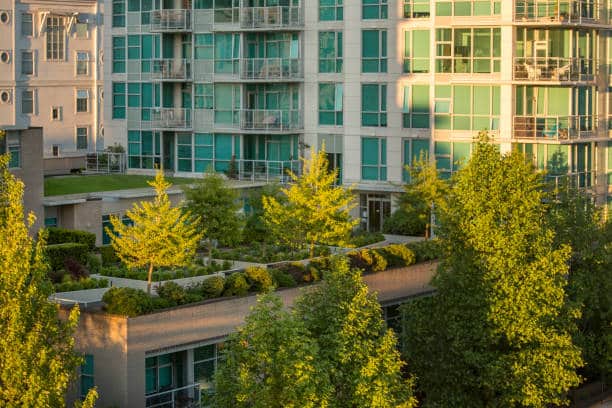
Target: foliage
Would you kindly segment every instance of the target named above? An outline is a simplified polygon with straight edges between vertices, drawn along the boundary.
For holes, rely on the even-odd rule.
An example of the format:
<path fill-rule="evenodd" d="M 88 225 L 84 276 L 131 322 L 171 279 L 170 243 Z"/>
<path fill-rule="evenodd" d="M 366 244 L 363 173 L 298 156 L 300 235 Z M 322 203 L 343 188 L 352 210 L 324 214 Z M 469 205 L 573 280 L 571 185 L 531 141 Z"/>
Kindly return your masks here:
<path fill-rule="evenodd" d="M 111 238 L 112 245 L 118 257 L 130 268 L 148 267 L 148 279 L 147 292 L 150 293 L 153 269 L 157 267 L 186 265 L 194 256 L 197 245 L 202 237 L 197 227 L 198 219 L 193 222 L 191 212 L 183 212 L 180 208 L 172 207 L 166 191 L 170 185 L 164 178 L 163 171 L 158 171 L 155 180 L 149 184 L 156 189 L 156 197 L 154 202 L 143 201 L 125 213 L 133 221 L 134 225 L 125 225 L 119 218 L 111 216 L 111 223 L 114 229 L 106 228 L 106 232 Z"/>
<path fill-rule="evenodd" d="M 204 266 L 190 265 L 185 268 L 175 268 L 171 270 L 158 270 L 152 273 L 152 281 L 162 281 L 185 278 L 192 277 L 209 275 L 219 271 L 227 269 L 224 264 L 219 265 L 214 263 L 208 266 Z M 120 266 L 112 266 L 108 267 L 105 267 L 100 270 L 100 275 L 122 278 L 141 280 L 148 280 L 148 275 L 146 271 L 142 269 L 130 269 Z"/>
<path fill-rule="evenodd" d="M 65 269 L 69 275 L 73 278 L 79 280 L 79 279 L 88 278 L 89 274 L 86 268 L 80 263 L 72 258 L 67 258 L 64 263 Z"/>
<path fill-rule="evenodd" d="M 252 289 L 257 292 L 267 292 L 274 289 L 274 282 L 269 272 L 266 268 L 262 267 L 255 266 L 251 266 L 246 268 L 244 272 L 247 278 L 247 280 L 250 284 Z"/>
<path fill-rule="evenodd" d="M 399 200 L 400 207 L 388 217 L 384 220 L 383 231 L 386 234 L 390 234 L 410 236 L 423 236 L 427 227 L 428 210 L 421 207 L 420 213 L 414 209 L 418 205 L 414 203 L 407 204 L 407 199 L 402 196 Z M 407 206 L 410 210 L 406 210 Z"/>
<path fill-rule="evenodd" d="M 433 297 L 409 304 L 404 311 L 404 353 L 419 380 L 419 386 L 426 396 L 425 405 L 435 407 L 459 406 L 480 407 L 541 407 L 564 404 L 567 390 L 579 384 L 580 379 L 575 370 L 582 364 L 579 350 L 572 342 L 570 332 L 576 311 L 566 305 L 565 287 L 569 252 L 566 247 L 554 248 L 553 233 L 542 221 L 546 216 L 541 178 L 520 154 L 501 155 L 495 146 L 482 139 L 475 146 L 475 150 L 468 165 L 458 172 L 449 193 L 448 206 L 441 207 L 439 236 L 446 253 L 432 282 L 438 291 Z"/>
<path fill-rule="evenodd" d="M 90 275 L 92 274 L 96 274 L 100 273 L 102 266 L 101 261 L 99 257 L 92 253 L 89 253 L 87 256 L 86 265 L 85 265 Z"/>
<path fill-rule="evenodd" d="M 379 253 L 384 257 L 387 262 L 388 267 L 404 267 L 412 265 L 416 262 L 416 258 L 415 253 L 404 245 L 398 244 L 393 244 L 379 249 Z"/>
<path fill-rule="evenodd" d="M 181 286 L 174 282 L 167 282 L 161 285 L 156 288 L 157 295 L 162 298 L 167 300 L 170 304 L 175 305 L 180 305 L 186 303 L 187 295 L 185 289 Z"/>
<path fill-rule="evenodd" d="M 114 249 L 112 245 L 106 245 L 98 247 L 101 256 L 102 266 L 108 266 L 116 264 L 120 262 L 120 260 L 116 254 Z"/>
<path fill-rule="evenodd" d="M 212 257 L 219 259 L 227 259 L 258 263 L 270 263 L 294 260 L 301 260 L 309 258 L 308 250 L 300 251 L 291 251 L 290 247 L 253 243 L 249 246 L 242 246 L 230 249 L 219 249 L 213 250 Z M 315 249 L 315 256 L 328 255 L 330 251 L 328 247 L 324 246 L 317 246 Z"/>
<path fill-rule="evenodd" d="M 92 233 L 84 231 L 66 229 L 54 227 L 48 227 L 48 235 L 47 244 L 49 245 L 67 243 L 78 243 L 87 245 L 89 250 L 93 250 L 95 247 L 96 235 Z"/>
<path fill-rule="evenodd" d="M 44 182 L 44 186 L 45 196 L 50 196 L 72 194 L 79 194 L 96 192 L 122 190 L 126 189 L 145 188 L 149 186 L 150 177 L 142 175 L 112 174 L 97 174 L 95 175 L 82 175 L 45 177 Z M 191 178 L 167 178 L 171 183 L 176 185 L 191 184 L 194 180 Z"/>
<path fill-rule="evenodd" d="M 216 240 L 222 245 L 232 246 L 240 242 L 243 228 L 243 217 L 239 212 L 241 205 L 236 190 L 227 187 L 222 176 L 214 173 L 206 173 L 203 178 L 194 185 L 185 189 L 186 208 L 199 219 L 198 226 L 201 231 L 205 231 L 205 236 L 208 242 L 209 252 L 209 262 L 212 258 L 212 241 Z"/>
<path fill-rule="evenodd" d="M 270 273 L 274 282 L 277 287 L 282 288 L 289 288 L 297 286 L 296 279 L 290 274 L 281 270 L 277 269 L 270 269 Z"/>
<path fill-rule="evenodd" d="M 0 406 L 9 408 L 26 407 L 54 407 L 65 406 L 65 394 L 82 360 L 74 351 L 73 333 L 78 323 L 79 310 L 76 306 L 70 311 L 66 320 L 58 320 L 58 306 L 49 302 L 48 297 L 53 293 L 53 287 L 46 277 L 47 269 L 44 258 L 45 234 L 40 234 L 36 243 L 28 234 L 28 228 L 32 227 L 36 217 L 29 213 L 25 223 L 22 202 L 24 185 L 8 171 L 8 156 L 0 156 L 0 235 L 3 240 L 0 246 L 0 359 Z M 91 390 L 85 407 L 92 407 L 95 399 L 95 390 Z"/>
<path fill-rule="evenodd" d="M 378 250 L 365 248 L 360 250 L 351 252 L 348 255 L 351 267 L 361 270 L 366 273 L 377 272 L 384 271 L 387 267 L 387 261 Z"/>
<path fill-rule="evenodd" d="M 209 299 L 219 297 L 221 296 L 224 290 L 225 283 L 225 279 L 220 276 L 213 276 L 199 283 L 195 289 L 200 292 L 205 299 Z"/>
<path fill-rule="evenodd" d="M 64 268 L 66 260 L 71 259 L 81 264 L 86 264 L 89 251 L 89 249 L 87 245 L 79 243 L 63 243 L 61 244 L 47 245 L 45 249 L 45 254 L 49 263 L 50 268 L 53 270 L 59 270 Z"/>
<path fill-rule="evenodd" d="M 276 183 L 269 183 L 260 188 L 250 189 L 248 196 L 249 211 L 243 236 L 244 242 L 249 243 L 253 242 L 272 243 L 272 238 L 271 233 L 263 219 L 264 211 L 262 199 L 265 196 L 272 197 L 284 204 L 285 197 L 282 193 L 280 185 Z M 267 245 L 263 245 L 262 249 L 267 249 Z"/>
<path fill-rule="evenodd" d="M 249 290 L 249 285 L 246 278 L 245 274 L 241 272 L 237 272 L 228 276 L 225 281 L 225 286 L 223 296 L 243 296 L 247 294 Z"/>
<path fill-rule="evenodd" d="M 441 258 L 443 254 L 442 247 L 440 240 L 436 239 L 430 239 L 432 240 L 417 241 L 411 242 L 406 244 L 406 247 L 414 252 L 416 257 L 416 263 L 435 260 Z"/>
<path fill-rule="evenodd" d="M 89 278 L 84 278 L 76 280 L 69 275 L 65 275 L 62 282 L 54 285 L 55 292 L 67 292 L 71 291 L 84 290 L 108 287 L 108 280 L 104 279 Z"/>
<path fill-rule="evenodd" d="M 264 221 L 277 240 L 295 249 L 309 248 L 310 258 L 315 257 L 315 244 L 321 244 L 337 246 L 344 246 L 349 242 L 350 233 L 358 221 L 351 218 L 350 211 L 355 205 L 351 189 L 336 185 L 337 175 L 337 169 L 330 172 L 324 146 L 319 152 L 311 151 L 311 160 L 304 160 L 304 172 L 300 177 L 289 170 L 289 175 L 294 183 L 288 188 L 283 188 L 282 192 L 286 195 L 288 201 L 284 204 L 273 197 L 263 197 Z"/>
<path fill-rule="evenodd" d="M 153 309 L 153 302 L 150 296 L 142 290 L 124 287 L 111 287 L 103 296 L 102 300 L 105 304 L 106 311 L 111 314 L 114 314 L 132 317 L 151 312 Z"/>
<path fill-rule="evenodd" d="M 350 241 L 350 245 L 357 248 L 363 247 L 369 245 L 380 242 L 386 240 L 383 234 L 379 232 L 370 232 L 363 230 L 357 230 L 352 232 Z"/>
<path fill-rule="evenodd" d="M 282 300 L 272 295 L 264 295 L 259 298 L 256 306 L 247 318 L 244 326 L 230 336 L 224 351 L 225 364 L 221 365 L 216 374 L 216 385 L 215 406 L 233 408 L 245 407 L 254 408 L 280 408 L 325 407 L 330 406 L 331 390 L 326 368 L 318 358 L 319 351 L 315 340 L 311 338 L 302 321 L 283 309 Z"/>

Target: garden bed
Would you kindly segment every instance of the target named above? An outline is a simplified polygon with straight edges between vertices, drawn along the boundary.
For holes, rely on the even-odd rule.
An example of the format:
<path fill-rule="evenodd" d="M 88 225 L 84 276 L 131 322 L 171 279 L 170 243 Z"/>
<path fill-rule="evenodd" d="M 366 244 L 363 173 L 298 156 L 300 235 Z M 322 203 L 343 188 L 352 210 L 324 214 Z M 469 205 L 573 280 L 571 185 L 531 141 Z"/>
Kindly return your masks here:
<path fill-rule="evenodd" d="M 220 271 L 231 270 L 234 263 L 227 259 L 220 263 L 213 260 L 210 265 L 193 264 L 185 268 L 167 269 L 153 271 L 152 282 L 168 281 L 178 279 L 210 275 Z M 109 266 L 100 268 L 100 275 L 109 277 L 130 279 L 144 281 L 148 281 L 148 271 L 141 269 L 130 269 L 121 265 Z"/>

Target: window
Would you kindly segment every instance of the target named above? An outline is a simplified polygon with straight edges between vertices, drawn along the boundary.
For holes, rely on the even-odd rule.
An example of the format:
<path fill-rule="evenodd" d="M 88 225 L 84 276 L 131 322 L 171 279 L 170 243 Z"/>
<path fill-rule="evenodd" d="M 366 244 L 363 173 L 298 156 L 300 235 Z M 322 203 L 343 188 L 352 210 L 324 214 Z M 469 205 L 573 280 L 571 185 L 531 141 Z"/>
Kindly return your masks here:
<path fill-rule="evenodd" d="M 214 86 L 211 82 L 211 84 L 195 84 L 194 89 L 194 109 L 213 109 L 214 103 Z"/>
<path fill-rule="evenodd" d="M 501 0 L 466 0 L 458 1 L 456 0 L 453 2 L 447 0 L 445 1 L 437 1 L 436 6 L 436 16 L 480 16 L 499 15 L 501 12 Z M 530 10 L 535 6 L 533 4 L 529 6 Z"/>
<path fill-rule="evenodd" d="M 22 74 L 25 75 L 33 75 L 34 70 L 33 67 L 33 51 L 22 51 L 21 70 Z"/>
<path fill-rule="evenodd" d="M 430 108 L 429 85 L 413 85 L 404 87 L 404 95 L 402 116 L 403 120 L 403 128 L 430 128 Z"/>
<path fill-rule="evenodd" d="M 63 111 L 62 107 L 52 107 L 51 112 L 51 120 L 56 121 L 61 121 L 63 118 Z"/>
<path fill-rule="evenodd" d="M 125 27 L 126 25 L 125 6 L 125 0 L 113 0 L 112 17 L 112 27 Z"/>
<path fill-rule="evenodd" d="M 87 112 L 88 112 L 88 91 L 86 90 L 77 90 L 76 97 L 76 112 L 80 113 Z"/>
<path fill-rule="evenodd" d="M 339 21 L 343 20 L 343 0 L 319 0 L 319 21 Z"/>
<path fill-rule="evenodd" d="M 76 29 L 76 38 L 79 39 L 87 39 L 88 37 L 88 23 L 86 19 L 85 20 L 81 15 L 77 16 Z"/>
<path fill-rule="evenodd" d="M 367 73 L 387 72 L 387 30 L 362 30 L 362 72 Z"/>
<path fill-rule="evenodd" d="M 343 126 L 343 84 L 339 83 L 319 83 L 319 125 L 330 125 Z"/>
<path fill-rule="evenodd" d="M 501 32 L 499 28 L 478 28 L 474 29 L 468 28 L 455 29 L 449 28 L 436 29 L 436 72 L 441 73 L 484 73 L 501 72 Z"/>
<path fill-rule="evenodd" d="M 87 150 L 88 146 L 88 128 L 86 127 L 77 127 L 76 130 L 76 146 L 77 150 Z"/>
<path fill-rule="evenodd" d="M 31 90 L 25 90 L 23 91 L 22 92 L 22 108 L 21 110 L 23 114 L 33 114 L 34 110 L 34 92 Z"/>
<path fill-rule="evenodd" d="M 193 350 L 193 364 L 194 382 L 199 384 L 202 395 L 203 403 L 214 391 L 214 375 L 218 367 L 218 363 L 221 356 L 221 352 L 223 347 L 223 343 L 219 343 L 198 347 Z M 207 404 L 203 404 L 203 406 L 210 406 Z"/>
<path fill-rule="evenodd" d="M 28 13 L 24 13 L 20 16 L 22 16 L 22 21 L 21 32 L 22 36 L 26 37 L 30 37 L 33 36 L 33 18 L 32 14 Z"/>
<path fill-rule="evenodd" d="M 343 56 L 343 32 L 328 31 L 328 32 L 319 32 L 319 73 L 338 73 L 342 72 Z"/>
<path fill-rule="evenodd" d="M 410 30 L 405 32 L 404 57 L 403 73 L 428 73 L 430 65 L 430 30 Z"/>
<path fill-rule="evenodd" d="M 320 151 L 324 144 L 330 172 L 337 170 L 338 172 L 336 183 L 338 184 L 342 184 L 342 164 L 343 160 L 342 156 L 343 152 L 343 135 L 325 134 L 324 135 L 318 134 L 318 151 Z"/>
<path fill-rule="evenodd" d="M 80 374 L 80 396 L 82 399 L 86 397 L 90 389 L 94 387 L 94 356 L 87 354 L 84 357 L 84 362 L 81 367 Z"/>
<path fill-rule="evenodd" d="M 387 127 L 386 99 L 387 84 L 362 84 L 362 109 L 361 118 L 362 126 L 371 127 Z"/>
<path fill-rule="evenodd" d="M 194 43 L 194 59 L 214 59 L 214 38 L 213 34 L 208 33 L 206 34 L 195 34 Z"/>
<path fill-rule="evenodd" d="M 123 82 L 113 82 L 113 89 L 112 112 L 112 119 L 126 119 L 126 84 Z"/>
<path fill-rule="evenodd" d="M 370 180 L 383 181 L 387 179 L 386 156 L 386 139 L 374 137 L 362 137 L 361 142 L 361 147 L 362 151 L 361 158 L 361 172 L 362 180 Z"/>
<path fill-rule="evenodd" d="M 10 155 L 9 164 L 9 168 L 21 168 L 21 148 L 19 135 L 15 133 L 11 132 L 7 132 L 6 141 L 6 152 Z"/>
<path fill-rule="evenodd" d="M 145 359 L 145 372 L 146 394 L 150 394 L 167 390 L 173 388 L 173 371 L 172 354 L 167 354 L 156 357 L 150 357 Z"/>
<path fill-rule="evenodd" d="M 468 142 L 434 142 L 434 150 L 436 166 L 441 178 L 448 179 L 452 174 L 460 169 L 469 159 L 471 155 L 471 149 L 472 143 Z"/>
<path fill-rule="evenodd" d="M 132 168 L 153 169 L 155 166 L 160 164 L 160 133 L 158 132 L 131 130 L 128 130 L 128 167 Z"/>
<path fill-rule="evenodd" d="M 107 227 L 111 232 L 115 230 L 114 229 L 112 224 L 110 220 L 111 215 L 102 215 L 102 241 L 103 245 L 109 245 L 111 242 L 111 238 L 107 231 Z M 121 219 L 124 225 L 133 225 L 133 221 L 129 217 L 124 215 Z M 119 214 L 115 214 L 115 216 L 119 217 Z"/>
<path fill-rule="evenodd" d="M 215 73 L 221 73 L 234 74 L 238 73 L 239 66 L 240 46 L 240 34 L 221 34 L 217 33 L 214 37 L 215 60 L 214 65 Z"/>
<path fill-rule="evenodd" d="M 402 162 L 403 165 L 402 178 L 404 182 L 410 182 L 410 173 L 405 169 L 422 160 L 428 160 L 429 156 L 429 146 L 430 142 L 429 139 L 403 139 Z"/>
<path fill-rule="evenodd" d="M 51 16 L 46 18 L 46 56 L 48 61 L 63 61 L 65 58 L 65 23 L 63 17 L 55 16 Z"/>
<path fill-rule="evenodd" d="M 499 126 L 500 104 L 500 86 L 452 85 L 436 85 L 435 89 L 434 110 L 434 125 L 436 129 L 447 130 L 463 130 L 468 131 L 497 130 Z"/>
<path fill-rule="evenodd" d="M 57 217 L 45 217 L 44 222 L 45 229 L 46 228 L 53 227 L 57 227 L 58 225 L 58 221 Z"/>
<path fill-rule="evenodd" d="M 365 21 L 365 19 L 386 19 L 388 14 L 388 9 L 387 0 L 363 0 L 362 9 L 362 17 Z"/>
<path fill-rule="evenodd" d="M 112 73 L 126 73 L 126 38 L 123 36 L 114 36 L 112 39 L 113 48 L 112 63 Z"/>
<path fill-rule="evenodd" d="M 403 13 L 403 18 L 430 18 L 430 0 L 404 0 Z"/>
<path fill-rule="evenodd" d="M 79 75 L 88 75 L 89 60 L 89 56 L 88 52 L 77 52 L 76 57 L 76 74 Z"/>

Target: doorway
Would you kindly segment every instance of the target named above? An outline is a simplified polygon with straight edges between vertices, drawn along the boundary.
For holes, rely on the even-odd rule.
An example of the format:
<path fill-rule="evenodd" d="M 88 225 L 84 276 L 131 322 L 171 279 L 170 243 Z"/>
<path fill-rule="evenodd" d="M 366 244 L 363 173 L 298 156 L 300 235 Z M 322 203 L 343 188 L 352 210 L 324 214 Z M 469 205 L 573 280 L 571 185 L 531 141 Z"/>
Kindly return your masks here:
<path fill-rule="evenodd" d="M 381 232 L 385 219 L 391 214 L 391 197 L 387 194 L 361 194 L 360 202 L 361 201 L 362 228 L 363 228 L 370 232 Z"/>

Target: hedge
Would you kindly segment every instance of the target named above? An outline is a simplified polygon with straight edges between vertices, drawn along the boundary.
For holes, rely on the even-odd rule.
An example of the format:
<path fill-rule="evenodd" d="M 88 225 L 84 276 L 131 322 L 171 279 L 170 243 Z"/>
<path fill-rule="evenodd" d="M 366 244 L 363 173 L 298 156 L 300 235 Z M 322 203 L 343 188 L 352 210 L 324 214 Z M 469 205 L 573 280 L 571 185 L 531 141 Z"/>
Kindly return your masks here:
<path fill-rule="evenodd" d="M 99 246 L 98 249 L 101 255 L 102 266 L 108 266 L 117 264 L 121 261 L 116 254 L 114 249 L 111 245 Z"/>
<path fill-rule="evenodd" d="M 122 287 L 111 287 L 104 295 L 102 299 L 105 304 L 105 308 L 108 313 L 121 315 L 131 317 L 140 315 L 151 312 L 153 310 L 154 306 L 152 298 L 148 294 L 141 290 L 137 289 Z"/>
<path fill-rule="evenodd" d="M 246 276 L 248 283 L 250 283 L 251 289 L 259 293 L 264 292 L 271 290 L 274 286 L 274 282 L 269 272 L 266 268 L 257 266 L 248 266 L 244 272 Z"/>
<path fill-rule="evenodd" d="M 48 231 L 47 244 L 51 245 L 67 243 L 77 243 L 87 245 L 89 250 L 95 249 L 96 235 L 92 233 L 84 231 L 66 229 L 54 227 L 50 227 L 46 230 Z"/>
<path fill-rule="evenodd" d="M 86 265 L 87 263 L 89 251 L 89 245 L 78 243 L 60 243 L 62 244 L 47 245 L 45 251 L 51 270 L 56 271 L 64 268 L 67 259 L 72 259 L 82 265 Z"/>

